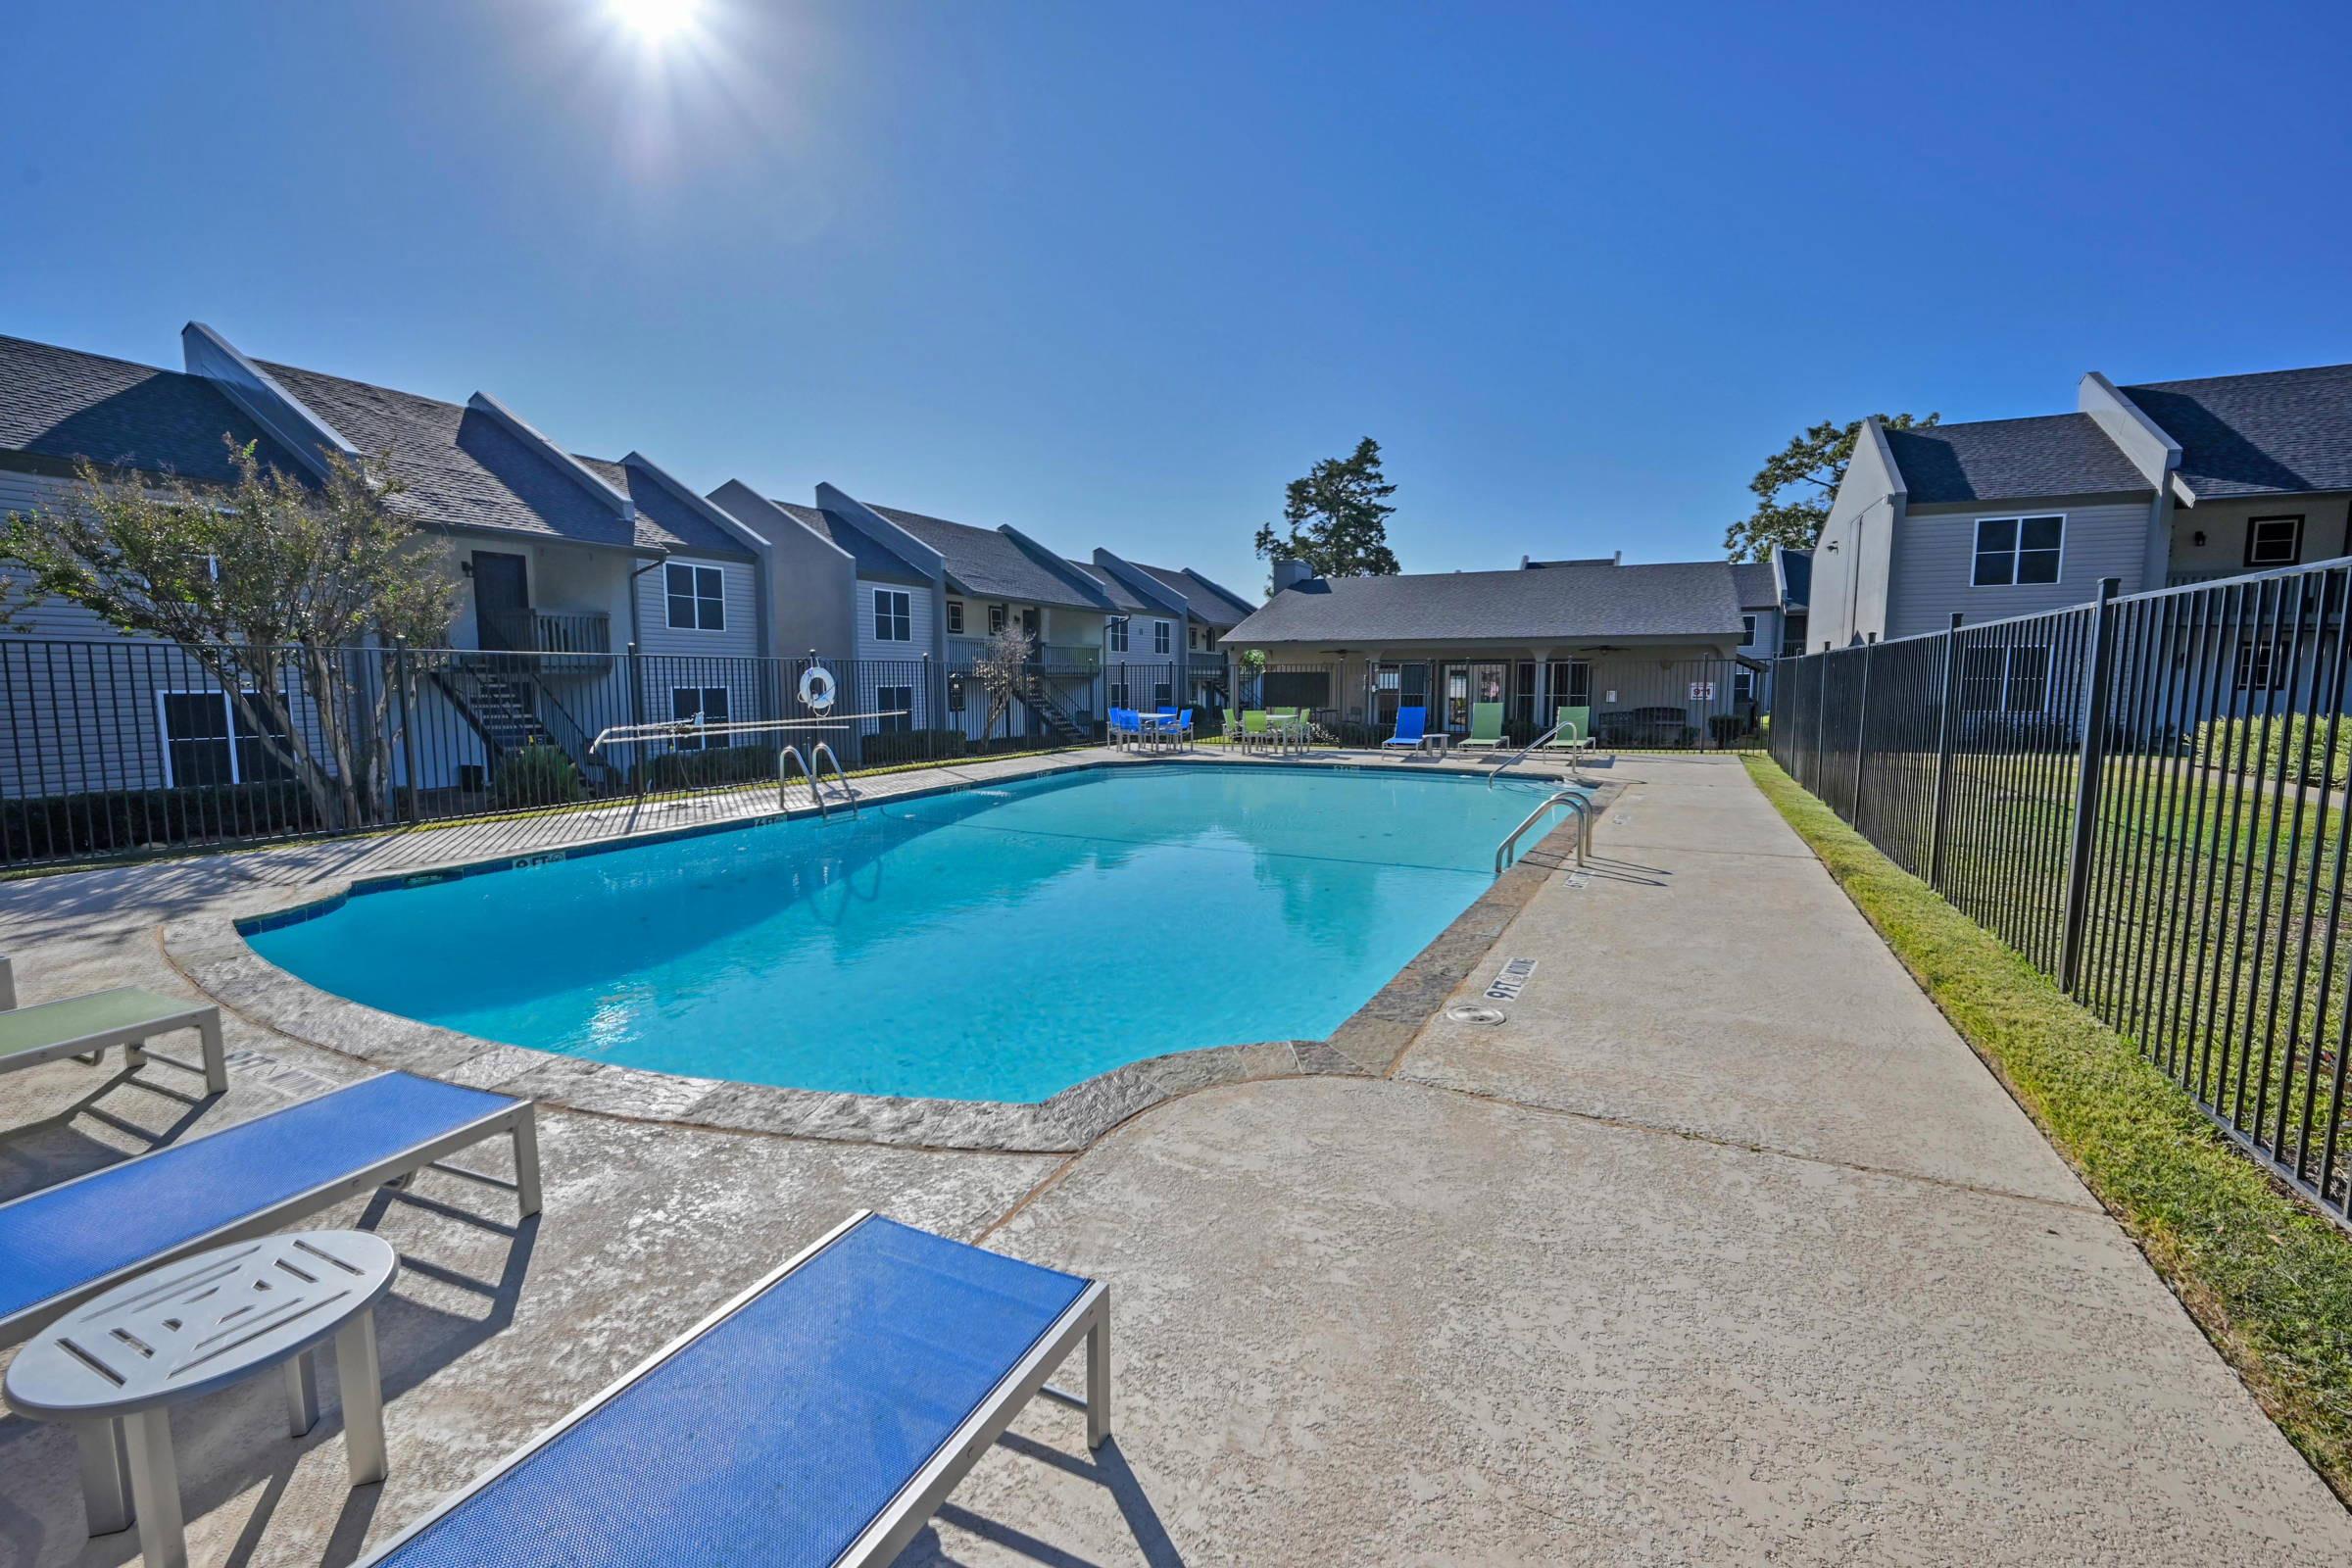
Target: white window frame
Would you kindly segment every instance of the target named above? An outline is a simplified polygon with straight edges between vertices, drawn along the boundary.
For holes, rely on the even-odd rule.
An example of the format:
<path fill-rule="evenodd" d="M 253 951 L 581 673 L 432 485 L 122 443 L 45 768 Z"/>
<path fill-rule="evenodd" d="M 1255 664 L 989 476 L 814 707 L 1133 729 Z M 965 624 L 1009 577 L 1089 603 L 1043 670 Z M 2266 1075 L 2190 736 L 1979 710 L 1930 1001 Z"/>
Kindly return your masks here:
<path fill-rule="evenodd" d="M 1156 657 L 1168 657 L 1172 652 L 1172 632 L 1171 623 L 1164 620 L 1154 620 L 1153 625 L 1153 652 Z"/>
<path fill-rule="evenodd" d="M 167 700 L 175 697 L 212 697 L 218 699 L 223 711 L 229 767 L 228 785 L 244 784 L 239 755 L 240 728 L 235 706 L 228 691 L 220 688 L 172 688 L 153 692 L 165 788 L 178 788 L 172 751 L 174 742 L 169 731 Z M 290 691 L 287 695 L 290 722 L 296 704 Z M 257 734 L 249 738 L 263 739 Z M 190 785 L 193 789 L 206 786 Z"/>
<path fill-rule="evenodd" d="M 663 575 L 664 619 L 667 629 L 720 633 L 726 630 L 725 598 L 726 584 L 724 568 L 714 564 L 681 562 L 667 562 Z M 687 599 L 696 608 L 694 624 L 681 624 L 675 618 L 676 600 Z M 689 574 L 689 591 L 683 595 L 671 589 L 672 574 L 681 571 Z M 715 584 L 715 592 L 708 596 L 702 592 L 703 576 L 706 572 Z M 714 610 L 716 624 L 702 624 L 705 605 Z"/>
<path fill-rule="evenodd" d="M 2302 557 L 2305 518 L 2303 514 L 2271 514 L 2247 518 L 2243 564 L 2249 569 L 2269 569 L 2299 564 Z M 2291 528 L 2289 552 L 2285 559 L 2278 561 L 2259 560 L 2257 554 L 2257 540 L 2263 524 L 2289 524 Z"/>
<path fill-rule="evenodd" d="M 1129 652 L 1129 623 L 1126 617 L 1113 617 L 1105 623 L 1108 652 L 1123 654 Z"/>
<path fill-rule="evenodd" d="M 879 643 L 911 643 L 911 595 L 907 590 L 876 588 L 872 590 L 874 640 Z"/>
<path fill-rule="evenodd" d="M 713 692 L 721 694 L 726 713 L 715 722 L 723 724 L 732 722 L 732 689 L 723 684 L 710 686 L 693 684 L 671 686 L 671 720 L 681 724 L 686 721 L 678 712 L 675 698 L 680 692 L 693 692 L 696 696 L 695 714 L 701 725 L 710 725 L 708 696 Z M 724 749 L 724 740 L 717 741 L 698 731 L 690 741 L 682 736 L 673 738 L 673 750 L 699 752 L 715 748 Z"/>
<path fill-rule="evenodd" d="M 1760 616 L 1752 612 L 1742 612 L 1743 630 L 1744 634 L 1742 646 L 1755 646 Z M 1973 557 L 1972 559 L 1972 576 L 1973 574 Z"/>
<path fill-rule="evenodd" d="M 1756 671 L 1742 665 L 1736 668 L 1734 672 L 1734 697 L 1736 701 L 1751 701 L 1755 695 Z"/>
<path fill-rule="evenodd" d="M 989 634 L 992 637 L 1005 630 L 1010 623 L 1009 606 L 1002 603 L 989 605 L 987 621 Z"/>
<path fill-rule="evenodd" d="M 958 600 L 950 600 L 945 604 L 946 629 L 949 635 L 962 635 L 964 630 L 964 604 Z"/>
<path fill-rule="evenodd" d="M 1989 645 L 1962 650 L 1963 662 L 1958 706 L 1963 714 L 1999 714 L 2039 713 L 2048 711 L 2053 678 L 2052 649 L 2042 644 Z M 2020 655 L 2036 655 L 2042 660 L 2038 695 L 2032 704 L 2013 704 L 2014 659 Z M 1969 659 L 1987 656 L 1997 660 L 1998 673 L 1992 677 L 1999 701 L 1989 706 L 1972 705 L 1971 700 L 1986 677 L 1968 673 L 1966 662 Z"/>
<path fill-rule="evenodd" d="M 2068 535 L 2068 514 L 2038 512 L 2032 514 L 2010 514 L 1974 518 L 1971 537 L 1970 587 L 1974 590 L 1994 590 L 2019 587 L 2050 587 L 2063 582 Z M 2019 582 L 2018 571 L 2024 551 L 2023 530 L 2027 521 L 2055 521 L 2059 528 L 2058 558 L 2055 574 L 2049 582 Z M 2014 526 L 2013 538 L 2008 554 L 2010 575 L 2006 582 L 1984 583 L 1977 582 L 1977 564 L 1985 554 L 1980 547 L 1985 525 L 2005 522 Z"/>
<path fill-rule="evenodd" d="M 914 685 L 906 683 L 880 684 L 876 688 L 875 711 L 882 712 L 901 707 L 907 710 L 905 716 L 896 718 L 886 717 L 876 719 L 876 733 L 884 734 L 907 732 L 916 728 L 915 715 Z M 903 700 L 894 700 L 894 694 L 904 694 Z"/>

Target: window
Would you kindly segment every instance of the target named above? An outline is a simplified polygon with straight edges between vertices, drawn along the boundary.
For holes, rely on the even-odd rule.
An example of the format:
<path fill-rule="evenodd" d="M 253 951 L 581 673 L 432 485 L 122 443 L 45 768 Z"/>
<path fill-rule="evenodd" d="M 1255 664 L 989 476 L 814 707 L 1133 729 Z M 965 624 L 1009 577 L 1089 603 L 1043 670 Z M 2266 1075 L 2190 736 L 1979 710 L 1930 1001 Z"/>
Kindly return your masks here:
<path fill-rule="evenodd" d="M 2298 514 L 2250 518 L 2248 522 L 2244 563 L 2249 568 L 2296 564 L 2300 561 L 2303 517 Z"/>
<path fill-rule="evenodd" d="M 873 590 L 874 635 L 876 640 L 886 642 L 907 642 L 911 640 L 909 595 L 905 590 Z"/>
<path fill-rule="evenodd" d="M 1515 664 L 1511 715 L 1517 722 L 1533 724 L 1535 716 L 1535 705 L 1537 700 L 1536 679 L 1537 665 L 1532 662 L 1523 662 Z"/>
<path fill-rule="evenodd" d="M 2055 583 L 2059 580 L 2065 519 L 2060 514 L 1981 519 L 1977 522 L 1972 585 L 1996 586 Z"/>
<path fill-rule="evenodd" d="M 723 725 L 730 720 L 730 695 L 727 687 L 672 687 L 672 718 L 681 724 Z M 726 738 L 690 734 L 677 737 L 674 748 L 681 752 L 701 751 L 706 748 L 718 749 L 726 745 Z"/>
<path fill-rule="evenodd" d="M 1591 665 L 1585 661 L 1552 662 L 1549 670 L 1550 703 L 1554 707 L 1590 707 Z"/>
<path fill-rule="evenodd" d="M 877 720 L 878 732 L 886 734 L 906 732 L 913 728 L 913 687 L 909 685 L 882 685 L 877 688 L 877 710 L 891 715 Z"/>
<path fill-rule="evenodd" d="M 1758 618 L 1755 613 L 1742 613 L 1743 635 L 1742 642 L 1744 646 L 1753 646 L 1756 641 Z"/>
<path fill-rule="evenodd" d="M 2241 690 L 2277 691 L 2285 687 L 2290 662 L 2270 639 L 2257 638 L 2240 644 L 2237 650 L 2235 665 L 2235 686 Z"/>
<path fill-rule="evenodd" d="M 1780 651 L 1782 657 L 1797 657 L 1804 653 L 1808 622 L 1808 615 L 1792 613 L 1787 616 L 1784 625 Z"/>
<path fill-rule="evenodd" d="M 1153 621 L 1153 651 L 1155 655 L 1166 656 L 1172 651 L 1170 623 L 1163 621 Z"/>
<path fill-rule="evenodd" d="M 1755 693 L 1755 671 L 1744 666 L 1735 668 L 1733 685 L 1735 699 L 1741 702 L 1751 701 Z"/>
<path fill-rule="evenodd" d="M 1124 681 L 1109 682 L 1107 688 L 1107 702 L 1110 707 L 1123 708 L 1128 704 L 1128 687 Z"/>
<path fill-rule="evenodd" d="M 1196 625 L 1188 624 L 1187 635 L 1188 651 L 1199 652 L 1200 647 L 1200 628 Z"/>
<path fill-rule="evenodd" d="M 167 785 L 188 787 L 281 781 L 293 776 L 289 761 L 270 749 L 264 733 L 247 727 L 226 691 L 158 692 L 159 730 L 162 735 Z M 283 729 L 271 729 L 266 734 L 282 743 L 288 738 Z"/>
<path fill-rule="evenodd" d="M 1007 607 L 1001 604 L 990 606 L 988 612 L 988 628 L 991 636 L 1004 632 L 1007 623 Z"/>
<path fill-rule="evenodd" d="M 964 605 L 959 601 L 950 600 L 946 606 L 946 629 L 950 635 L 961 635 L 964 630 Z"/>
<path fill-rule="evenodd" d="M 1113 617 L 1107 624 L 1108 648 L 1112 653 L 1125 653 L 1129 651 L 1129 625 L 1126 617 Z"/>
<path fill-rule="evenodd" d="M 1965 650 L 1961 673 L 1961 706 L 1964 710 L 1982 712 L 2029 712 L 2040 710 L 2046 703 L 2050 650 L 2038 647 L 1982 647 Z"/>
<path fill-rule="evenodd" d="M 671 628 L 722 632 L 725 628 L 723 573 L 720 567 L 670 563 L 665 566 L 666 623 Z"/>
<path fill-rule="evenodd" d="M 1173 701 L 1172 686 L 1167 682 L 1157 682 L 1153 689 L 1153 699 L 1155 708 L 1167 708 L 1172 706 Z"/>

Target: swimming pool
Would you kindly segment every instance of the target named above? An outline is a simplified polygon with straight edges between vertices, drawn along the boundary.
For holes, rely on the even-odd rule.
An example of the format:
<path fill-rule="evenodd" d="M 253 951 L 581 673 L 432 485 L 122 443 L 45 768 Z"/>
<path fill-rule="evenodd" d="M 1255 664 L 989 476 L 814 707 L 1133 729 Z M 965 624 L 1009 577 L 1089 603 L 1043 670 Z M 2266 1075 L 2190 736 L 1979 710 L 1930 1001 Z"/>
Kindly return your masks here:
<path fill-rule="evenodd" d="M 1494 844 L 1554 786 L 1370 770 L 1196 763 L 1093 769 L 866 807 L 859 817 L 769 823 L 354 896 L 314 917 L 248 933 L 260 955 L 316 986 L 359 1003 L 492 1040 L 682 1074 L 865 1094 L 1031 1102 L 1128 1062 L 1185 1048 L 1328 1036 L 1491 884 Z"/>

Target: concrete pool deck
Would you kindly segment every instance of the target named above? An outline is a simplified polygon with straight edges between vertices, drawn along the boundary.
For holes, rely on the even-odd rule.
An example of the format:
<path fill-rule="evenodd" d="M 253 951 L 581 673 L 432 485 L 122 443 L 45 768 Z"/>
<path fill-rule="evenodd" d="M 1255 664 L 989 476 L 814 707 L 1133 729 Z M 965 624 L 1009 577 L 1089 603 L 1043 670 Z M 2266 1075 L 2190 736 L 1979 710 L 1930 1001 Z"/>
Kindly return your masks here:
<path fill-rule="evenodd" d="M 392 1479 L 347 1493 L 333 1403 L 312 1437 L 289 1443 L 268 1381 L 188 1407 L 177 1426 L 196 1562 L 343 1564 L 857 1205 L 1112 1281 L 1119 1437 L 1089 1456 L 1074 1413 L 1038 1406 L 982 1462 L 908 1555 L 909 1562 L 2203 1562 L 2352 1557 L 2352 1522 L 1730 759 L 1626 758 L 1587 873 L 1550 866 L 1456 996 L 1474 1000 L 1505 956 L 1536 958 L 1535 977 L 1492 1025 L 1431 1018 L 1382 1075 L 1324 1075 L 1213 1086 L 1138 1113 L 1076 1155 L 931 1151 L 680 1128 L 564 1109 L 543 1115 L 546 1213 L 518 1231 L 461 1183 L 420 1182 L 421 1202 L 372 1200 L 408 1267 L 381 1314 Z M 0 1080 L 0 1200 L 102 1162 L 156 1136 L 201 1133 L 368 1069 L 231 1015 L 231 1093 L 194 1106 L 115 1073 L 59 1062 Z M 131 981 L 184 992 L 157 932 L 252 886 L 228 856 L 0 887 L 0 935 L 27 1000 Z M 85 1541 L 65 1435 L 0 1418 L 0 1561 L 34 1568 L 135 1560 L 131 1535 Z"/>

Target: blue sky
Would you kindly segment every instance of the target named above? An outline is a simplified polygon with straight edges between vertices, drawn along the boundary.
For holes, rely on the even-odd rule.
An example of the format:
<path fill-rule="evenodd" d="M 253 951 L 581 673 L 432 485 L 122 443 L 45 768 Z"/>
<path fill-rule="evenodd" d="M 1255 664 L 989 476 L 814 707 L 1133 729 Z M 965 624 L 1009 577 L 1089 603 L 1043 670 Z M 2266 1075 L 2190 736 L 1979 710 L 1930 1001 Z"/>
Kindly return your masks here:
<path fill-rule="evenodd" d="M 1391 537 L 1408 571 L 1513 565 L 1521 553 L 1712 557 L 1761 457 L 1812 419 L 1905 408 L 1968 419 L 2065 410 L 2085 368 L 2131 381 L 2352 360 L 2352 7 L 2326 5 L 1297 7 L 703 0 L 692 29 L 658 48 L 614 23 L 607 0 L 403 0 L 398 4 L 45 6 L 12 17 L 0 331 L 175 366 L 179 324 L 205 318 L 252 353 L 454 399 L 487 389 L 572 448 L 610 457 L 636 447 L 706 489 L 735 475 L 799 500 L 821 478 L 884 503 L 1025 528 L 1079 556 L 1097 544 L 1257 586 L 1249 537 L 1306 465 L 1375 435 L 1400 487 Z"/>

